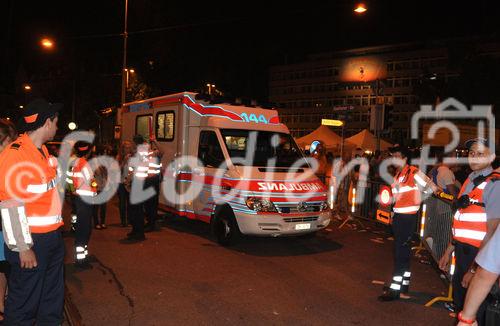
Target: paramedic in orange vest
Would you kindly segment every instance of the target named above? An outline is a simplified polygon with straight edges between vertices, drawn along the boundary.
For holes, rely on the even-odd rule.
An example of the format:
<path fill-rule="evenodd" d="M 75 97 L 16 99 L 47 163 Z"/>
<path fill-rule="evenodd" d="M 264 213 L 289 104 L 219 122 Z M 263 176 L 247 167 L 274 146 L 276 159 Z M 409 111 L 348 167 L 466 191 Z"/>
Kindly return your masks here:
<path fill-rule="evenodd" d="M 91 267 L 88 258 L 88 244 L 91 232 L 91 223 L 94 206 L 91 201 L 97 194 L 96 183 L 94 179 L 93 171 L 87 161 L 92 152 L 93 145 L 83 141 L 78 141 L 75 145 L 76 159 L 73 164 L 72 173 L 72 177 L 74 189 L 74 202 L 76 215 L 74 251 L 75 263 L 75 267 L 87 269 Z"/>
<path fill-rule="evenodd" d="M 5 309 L 5 325 L 61 325 L 63 320 L 64 284 L 63 268 L 64 256 L 64 244 L 60 229 L 63 224 L 61 213 L 62 202 L 58 191 L 57 160 L 49 155 L 44 143 L 53 139 L 57 130 L 58 112 L 62 105 L 48 103 L 42 99 L 37 99 L 27 105 L 19 124 L 19 129 L 23 134 L 0 154 L 0 202 L 4 236 L 7 249 L 5 255 L 11 266 L 11 271 L 8 283 L 8 294 Z"/>
<path fill-rule="evenodd" d="M 404 165 L 396 174 L 391 188 L 394 202 L 393 207 L 394 216 L 392 222 L 392 228 L 394 236 L 394 267 L 392 279 L 390 286 L 379 298 L 380 301 L 392 301 L 403 297 L 407 298 L 411 275 L 410 269 L 411 251 L 411 241 L 417 225 L 417 214 L 420 208 L 421 202 L 422 192 L 429 194 L 433 192 L 439 192 L 438 188 L 426 175 L 410 164 L 411 157 L 409 149 L 397 145 L 390 149 L 393 157 L 405 161 Z"/>
<path fill-rule="evenodd" d="M 469 151 L 468 156 L 469 164 L 473 172 L 468 176 L 461 189 L 456 204 L 457 210 L 454 215 L 452 233 L 453 231 L 453 239 L 439 262 L 439 267 L 447 272 L 451 254 L 455 250 L 456 264 L 452 282 L 454 310 L 458 312 L 462 310 L 468 285 L 474 275 L 477 266 L 474 260 L 479 250 L 486 242 L 488 232 L 493 232 L 500 221 L 500 182 L 496 182 L 500 177 L 500 173 L 493 171 L 491 164 L 494 158 L 488 147 L 488 141 L 483 138 L 470 139 L 465 144 Z M 477 319 L 480 326 L 484 322 L 486 305 L 484 302 L 477 312 Z"/>

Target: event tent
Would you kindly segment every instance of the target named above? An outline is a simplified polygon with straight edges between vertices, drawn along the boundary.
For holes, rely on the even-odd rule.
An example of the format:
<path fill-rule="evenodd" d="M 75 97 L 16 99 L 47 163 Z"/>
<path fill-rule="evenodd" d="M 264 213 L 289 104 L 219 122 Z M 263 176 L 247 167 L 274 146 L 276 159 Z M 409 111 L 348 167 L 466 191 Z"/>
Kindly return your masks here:
<path fill-rule="evenodd" d="M 331 128 L 325 125 L 320 125 L 319 127 L 310 133 L 302 137 L 295 140 L 298 145 L 302 148 L 305 148 L 310 145 L 313 141 L 318 140 L 322 142 L 327 150 L 339 150 L 342 142 L 342 138 L 332 131 Z"/>
<path fill-rule="evenodd" d="M 358 147 L 364 150 L 375 151 L 377 146 L 377 138 L 367 129 L 365 129 L 360 132 L 346 139 L 345 146 L 347 147 L 354 148 Z M 380 150 L 386 150 L 393 145 L 387 141 L 380 139 Z"/>

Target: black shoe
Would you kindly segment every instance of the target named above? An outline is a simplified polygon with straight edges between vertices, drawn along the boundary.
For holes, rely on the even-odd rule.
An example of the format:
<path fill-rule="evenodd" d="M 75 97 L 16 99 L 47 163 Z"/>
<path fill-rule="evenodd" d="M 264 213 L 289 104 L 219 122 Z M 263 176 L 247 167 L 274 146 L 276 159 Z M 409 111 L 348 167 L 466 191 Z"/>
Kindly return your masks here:
<path fill-rule="evenodd" d="M 389 289 L 389 290 L 384 292 L 381 296 L 378 297 L 378 300 L 382 302 L 387 302 L 391 301 L 398 300 L 400 296 L 399 297 L 399 292 L 394 290 Z"/>
<path fill-rule="evenodd" d="M 454 303 L 452 302 L 445 302 L 444 305 L 445 308 L 451 312 L 455 313 L 456 311 L 456 307 Z"/>
<path fill-rule="evenodd" d="M 143 241 L 147 239 L 146 238 L 144 234 L 135 234 L 137 235 L 133 235 L 131 238 L 131 239 L 139 241 Z"/>

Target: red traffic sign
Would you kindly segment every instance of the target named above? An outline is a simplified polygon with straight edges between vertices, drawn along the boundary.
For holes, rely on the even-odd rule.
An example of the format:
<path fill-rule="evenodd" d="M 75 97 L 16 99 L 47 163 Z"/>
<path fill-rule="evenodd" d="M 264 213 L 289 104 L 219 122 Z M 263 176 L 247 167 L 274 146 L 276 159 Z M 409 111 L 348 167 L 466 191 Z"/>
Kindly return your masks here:
<path fill-rule="evenodd" d="M 382 186 L 379 191 L 379 196 L 378 201 L 381 206 L 386 207 L 390 205 L 392 201 L 392 193 L 390 187 L 386 186 Z"/>

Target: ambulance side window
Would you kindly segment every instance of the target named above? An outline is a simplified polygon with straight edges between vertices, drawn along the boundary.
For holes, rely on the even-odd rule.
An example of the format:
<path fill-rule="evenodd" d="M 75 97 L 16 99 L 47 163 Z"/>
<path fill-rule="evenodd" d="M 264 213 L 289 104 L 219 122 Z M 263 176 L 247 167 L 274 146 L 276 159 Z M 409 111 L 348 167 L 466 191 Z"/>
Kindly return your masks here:
<path fill-rule="evenodd" d="M 198 157 L 205 167 L 218 167 L 224 162 L 224 158 L 223 153 L 218 140 L 216 133 L 212 131 L 201 131 L 200 136 L 198 152 Z"/>
<path fill-rule="evenodd" d="M 163 111 L 156 114 L 156 139 L 159 141 L 171 141 L 174 139 L 175 131 L 175 111 Z"/>

